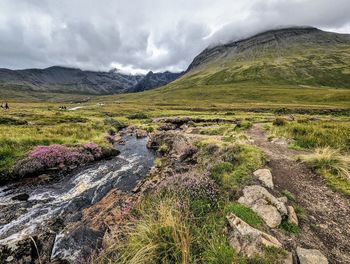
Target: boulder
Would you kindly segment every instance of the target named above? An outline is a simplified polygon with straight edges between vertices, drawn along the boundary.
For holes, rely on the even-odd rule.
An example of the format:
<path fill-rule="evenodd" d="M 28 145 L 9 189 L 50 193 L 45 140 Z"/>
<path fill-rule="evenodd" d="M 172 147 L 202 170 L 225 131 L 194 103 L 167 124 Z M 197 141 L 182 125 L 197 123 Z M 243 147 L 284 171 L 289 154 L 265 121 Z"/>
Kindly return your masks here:
<path fill-rule="evenodd" d="M 142 129 L 137 129 L 136 132 L 136 138 L 143 138 L 147 137 L 148 134 L 146 133 L 148 132 Z"/>
<path fill-rule="evenodd" d="M 236 253 L 241 253 L 248 257 L 251 257 L 255 255 L 263 255 L 263 247 L 275 247 L 279 248 L 282 247 L 281 243 L 274 237 L 268 234 L 254 228 L 232 213 L 226 216 L 230 226 L 229 235 L 229 239 L 230 245 L 238 252 Z"/>
<path fill-rule="evenodd" d="M 251 186 L 244 187 L 243 193 L 243 197 L 239 198 L 238 202 L 245 205 L 249 207 L 259 215 L 266 223 L 269 227 L 274 228 L 278 226 L 281 222 L 283 216 L 287 216 L 288 212 L 286 207 L 283 202 L 280 201 L 271 194 L 263 187 L 256 185 Z"/>
<path fill-rule="evenodd" d="M 328 260 L 327 259 L 319 250 L 313 249 L 306 249 L 299 247 L 297 249 L 297 255 L 299 259 L 300 264 L 328 264 Z"/>
<path fill-rule="evenodd" d="M 269 169 L 257 169 L 253 174 L 262 182 L 264 186 L 273 189 L 274 187 L 273 180 L 271 172 Z"/>
<path fill-rule="evenodd" d="M 292 206 L 288 206 L 287 208 L 288 214 L 288 222 L 290 223 L 298 226 L 299 224 L 298 218 L 296 213 L 293 207 Z"/>

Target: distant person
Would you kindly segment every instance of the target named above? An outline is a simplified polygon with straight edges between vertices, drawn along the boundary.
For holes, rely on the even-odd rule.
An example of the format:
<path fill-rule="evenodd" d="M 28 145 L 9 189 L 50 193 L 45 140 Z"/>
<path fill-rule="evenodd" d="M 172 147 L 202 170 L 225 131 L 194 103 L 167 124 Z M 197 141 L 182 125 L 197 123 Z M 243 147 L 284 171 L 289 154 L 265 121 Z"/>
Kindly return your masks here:
<path fill-rule="evenodd" d="M 9 108 L 9 106 L 7 102 L 5 104 L 5 110 L 8 110 Z"/>

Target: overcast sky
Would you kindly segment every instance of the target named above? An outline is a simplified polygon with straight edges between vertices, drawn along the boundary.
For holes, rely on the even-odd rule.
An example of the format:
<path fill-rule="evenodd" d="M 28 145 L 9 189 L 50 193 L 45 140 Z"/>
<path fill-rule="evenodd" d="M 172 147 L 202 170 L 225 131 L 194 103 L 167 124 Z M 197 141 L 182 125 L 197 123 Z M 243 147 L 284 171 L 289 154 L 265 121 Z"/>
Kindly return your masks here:
<path fill-rule="evenodd" d="M 0 0 L 0 67 L 15 69 L 28 68 L 40 68 L 56 65 L 76 67 L 95 70 L 108 70 L 115 67 L 133 73 L 151 70 L 156 71 L 168 70 L 175 71 L 184 70 L 196 55 L 207 46 L 239 39 L 267 29 L 292 25 L 308 25 L 339 32 L 350 33 L 350 0 L 153 0 Z"/>

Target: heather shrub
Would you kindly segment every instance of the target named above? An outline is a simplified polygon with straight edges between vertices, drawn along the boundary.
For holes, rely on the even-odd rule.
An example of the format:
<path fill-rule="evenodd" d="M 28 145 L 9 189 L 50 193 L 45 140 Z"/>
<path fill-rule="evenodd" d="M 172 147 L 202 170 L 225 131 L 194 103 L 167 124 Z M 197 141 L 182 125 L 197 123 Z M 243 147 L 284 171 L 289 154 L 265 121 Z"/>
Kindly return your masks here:
<path fill-rule="evenodd" d="M 189 200 L 203 199 L 207 200 L 213 206 L 217 204 L 218 200 L 218 192 L 214 182 L 209 178 L 205 176 L 202 176 L 194 174 L 176 174 L 175 176 L 169 177 L 162 182 L 158 187 L 159 192 L 165 191 L 165 193 L 174 191 L 179 194 L 182 194 L 191 199 Z"/>
<path fill-rule="evenodd" d="M 97 145 L 93 143 L 88 143 L 82 145 L 74 146 L 70 146 L 55 144 L 47 146 L 37 146 L 29 153 L 27 157 L 19 161 L 14 165 L 13 169 L 13 173 L 21 177 L 26 177 L 24 176 L 40 173 L 49 169 L 55 168 L 62 169 L 72 166 L 76 166 L 88 163 L 99 159 L 103 156 L 102 149 Z"/>

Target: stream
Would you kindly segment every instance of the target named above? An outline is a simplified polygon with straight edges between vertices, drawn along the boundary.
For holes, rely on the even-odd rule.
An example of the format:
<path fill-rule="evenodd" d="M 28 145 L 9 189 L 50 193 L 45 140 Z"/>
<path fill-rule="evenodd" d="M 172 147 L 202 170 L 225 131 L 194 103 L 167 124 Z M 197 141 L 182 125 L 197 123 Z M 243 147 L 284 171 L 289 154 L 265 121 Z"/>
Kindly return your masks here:
<path fill-rule="evenodd" d="M 94 204 L 102 199 L 111 189 L 116 188 L 127 192 L 132 190 L 136 186 L 137 182 L 145 177 L 152 166 L 155 157 L 153 152 L 146 148 L 147 138 L 138 139 L 134 136 L 129 135 L 124 137 L 125 145 L 118 145 L 117 148 L 122 154 L 109 160 L 104 160 L 72 172 L 52 181 L 42 183 L 34 181 L 32 183 L 27 180 L 23 184 L 15 183 L 0 187 L 0 245 L 4 245 L 8 248 L 16 249 L 18 242 L 28 237 L 37 235 L 37 231 L 43 227 L 47 221 L 60 217 L 64 218 L 67 214 L 80 212 L 85 208 Z M 80 251 L 73 247 L 79 247 L 79 245 L 71 245 L 69 252 L 61 252 L 60 242 L 66 234 L 61 233 L 56 235 L 50 259 L 68 255 L 72 256 Z M 12 198 L 22 194 L 27 195 L 27 201 L 22 201 L 15 200 Z"/>

